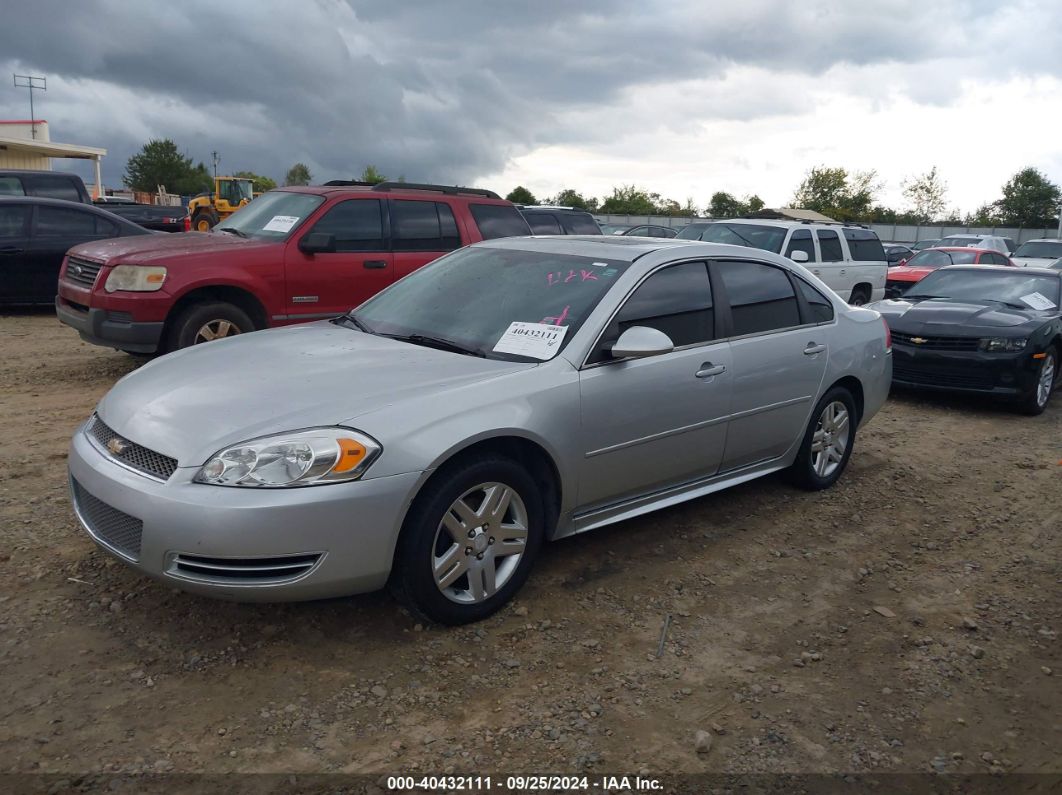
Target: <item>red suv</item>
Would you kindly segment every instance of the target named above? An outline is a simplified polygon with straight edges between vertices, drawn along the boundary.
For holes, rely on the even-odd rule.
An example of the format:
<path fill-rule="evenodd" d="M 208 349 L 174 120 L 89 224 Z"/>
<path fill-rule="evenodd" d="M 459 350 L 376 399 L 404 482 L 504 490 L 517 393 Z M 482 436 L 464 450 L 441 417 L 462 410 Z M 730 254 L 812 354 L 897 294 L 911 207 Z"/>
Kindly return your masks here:
<path fill-rule="evenodd" d="M 60 272 L 56 305 L 60 321 L 76 329 L 85 341 L 136 353 L 167 352 L 214 339 L 250 331 L 335 316 L 348 311 L 403 276 L 456 248 L 486 239 L 531 234 L 529 227 L 514 205 L 488 190 L 392 182 L 373 186 L 339 181 L 316 187 L 292 187 L 270 191 L 220 223 L 213 232 L 119 238 L 75 246 L 68 253 Z"/>

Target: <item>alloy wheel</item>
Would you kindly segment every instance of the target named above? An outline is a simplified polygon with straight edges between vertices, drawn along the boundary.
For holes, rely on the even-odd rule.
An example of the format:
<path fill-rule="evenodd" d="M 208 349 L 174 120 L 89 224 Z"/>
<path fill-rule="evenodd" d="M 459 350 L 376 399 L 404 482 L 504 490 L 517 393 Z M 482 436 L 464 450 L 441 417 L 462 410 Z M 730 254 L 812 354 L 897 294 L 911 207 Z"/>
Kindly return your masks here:
<path fill-rule="evenodd" d="M 830 477 L 840 466 L 849 443 L 851 432 L 850 416 L 847 407 L 840 401 L 833 401 L 826 405 L 820 415 L 812 438 L 811 453 L 811 462 L 815 474 L 822 478 Z"/>
<path fill-rule="evenodd" d="M 193 344 L 198 344 L 226 337 L 238 335 L 242 332 L 237 325 L 231 321 L 222 319 L 215 319 L 205 323 L 199 328 L 194 339 Z"/>
<path fill-rule="evenodd" d="M 1055 359 L 1053 354 L 1048 353 L 1044 359 L 1041 368 L 1036 390 L 1036 395 L 1037 405 L 1043 408 L 1047 403 L 1053 386 L 1055 375 Z"/>
<path fill-rule="evenodd" d="M 432 548 L 432 569 L 437 587 L 451 601 L 462 604 L 479 603 L 488 599 L 504 586 L 517 569 L 526 547 L 528 534 L 528 515 L 523 501 L 513 488 L 499 482 L 487 482 L 469 489 L 451 504 L 438 525 Z"/>

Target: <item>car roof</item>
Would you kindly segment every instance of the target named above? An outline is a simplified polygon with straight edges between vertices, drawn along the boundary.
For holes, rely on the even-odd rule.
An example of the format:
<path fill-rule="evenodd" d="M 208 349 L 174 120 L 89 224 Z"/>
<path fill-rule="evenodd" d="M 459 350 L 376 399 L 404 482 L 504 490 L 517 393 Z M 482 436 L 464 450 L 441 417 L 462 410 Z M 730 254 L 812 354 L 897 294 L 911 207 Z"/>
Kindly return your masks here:
<path fill-rule="evenodd" d="M 693 222 L 689 225 L 698 224 L 731 223 L 751 225 L 770 226 L 787 229 L 806 228 L 836 228 L 859 229 L 870 231 L 869 227 L 856 223 L 829 222 L 774 219 L 744 218 L 722 218 L 703 221 Z"/>
<path fill-rule="evenodd" d="M 957 251 L 961 252 L 970 251 L 982 253 L 990 253 L 1007 255 L 1003 252 L 993 249 L 982 248 L 974 246 L 934 246 L 925 248 L 921 251 Z"/>
<path fill-rule="evenodd" d="M 977 273 L 983 273 L 987 271 L 996 271 L 1009 274 L 1030 274 L 1040 276 L 1054 276 L 1062 279 L 1062 272 L 1050 268 L 1028 267 L 1023 268 L 1019 267 L 995 265 L 951 265 L 937 270 L 965 270 Z"/>
<path fill-rule="evenodd" d="M 286 186 L 276 188 L 268 192 L 280 191 L 293 192 L 325 196 L 332 196 L 338 194 L 357 195 L 362 196 L 371 195 L 379 198 L 396 197 L 407 197 L 421 199 L 428 197 L 447 197 L 457 199 L 472 200 L 477 203 L 511 205 L 506 199 L 489 197 L 474 193 L 464 193 L 460 192 L 452 193 L 446 193 L 436 190 L 420 189 L 412 187 L 406 188 L 392 188 L 385 191 L 375 191 L 372 186 L 362 185 L 320 185 L 318 186 Z"/>
<path fill-rule="evenodd" d="M 71 172 L 45 170 L 23 169 L 18 169 L 0 168 L 0 175 L 45 175 L 72 176 L 76 177 L 77 175 Z"/>
<path fill-rule="evenodd" d="M 1040 238 L 1023 241 L 1022 246 L 1025 243 L 1036 243 L 1043 242 L 1058 243 L 1062 243 L 1062 239 L 1055 237 L 1057 238 Z"/>
<path fill-rule="evenodd" d="M 529 250 L 566 255 L 594 257 L 632 262 L 647 254 L 672 249 L 691 248 L 693 256 L 737 256 L 746 257 L 753 256 L 774 262 L 782 258 L 767 251 L 740 246 L 674 238 L 654 238 L 611 235 L 544 235 L 534 236 L 498 238 L 473 244 L 473 246 L 519 250 Z"/>

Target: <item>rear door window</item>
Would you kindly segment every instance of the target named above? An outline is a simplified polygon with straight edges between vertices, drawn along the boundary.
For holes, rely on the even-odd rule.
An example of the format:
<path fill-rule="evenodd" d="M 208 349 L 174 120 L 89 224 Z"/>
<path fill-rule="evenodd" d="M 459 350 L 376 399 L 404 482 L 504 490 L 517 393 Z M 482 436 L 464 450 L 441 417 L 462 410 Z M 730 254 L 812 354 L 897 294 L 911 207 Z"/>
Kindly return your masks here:
<path fill-rule="evenodd" d="M 528 213 L 525 217 L 534 235 L 561 235 L 565 233 L 555 215 L 549 213 L 536 213 Z"/>
<path fill-rule="evenodd" d="M 786 250 L 785 256 L 791 258 L 794 251 L 803 251 L 807 254 L 809 263 L 817 260 L 814 244 L 810 230 L 802 229 L 793 232 Z"/>
<path fill-rule="evenodd" d="M 0 203 L 0 238 L 16 238 L 24 236 L 26 223 L 29 213 L 29 207 L 25 205 Z"/>
<path fill-rule="evenodd" d="M 8 195 L 21 196 L 25 194 L 21 179 L 17 177 L 8 176 L 4 177 L 0 176 L 0 195 Z"/>
<path fill-rule="evenodd" d="M 340 202 L 327 211 L 313 226 L 309 233 L 322 233 L 334 235 L 336 252 L 381 251 L 385 249 L 383 230 L 381 201 L 376 199 L 354 199 Z"/>
<path fill-rule="evenodd" d="M 415 200 L 391 200 L 391 227 L 392 247 L 393 251 L 449 251 L 460 247 L 461 243 L 455 220 L 448 204 L 438 202 Z"/>
<path fill-rule="evenodd" d="M 56 175 L 34 175 L 25 179 L 27 191 L 30 195 L 39 197 L 59 199 L 81 203 L 82 195 L 72 178 Z"/>
<path fill-rule="evenodd" d="M 568 234 L 577 235 L 596 235 L 601 234 L 600 228 L 589 214 L 579 213 L 560 213 L 561 222 Z"/>
<path fill-rule="evenodd" d="M 831 321 L 834 317 L 834 311 L 831 302 L 818 290 L 799 278 L 793 279 L 801 292 L 811 314 L 810 322 L 819 323 Z"/>
<path fill-rule="evenodd" d="M 92 213 L 71 207 L 38 206 L 34 230 L 34 237 L 91 237 L 97 234 L 96 216 Z"/>
<path fill-rule="evenodd" d="M 853 260 L 858 261 L 870 261 L 881 262 L 886 260 L 883 247 L 875 233 L 869 230 L 861 229 L 846 229 L 843 232 Z"/>
<path fill-rule="evenodd" d="M 715 263 L 730 303 L 732 323 L 732 336 L 739 336 L 783 329 L 801 325 L 798 301 L 788 276 L 782 269 L 760 263 L 724 260 Z"/>
<path fill-rule="evenodd" d="M 839 237 L 835 231 L 831 230 L 817 230 L 816 234 L 818 239 L 821 252 L 821 258 L 823 262 L 838 262 L 844 259 Z"/>
<path fill-rule="evenodd" d="M 505 205 L 470 203 L 469 208 L 481 236 L 485 240 L 516 236 L 526 236 L 532 234 L 528 224 L 515 206 Z"/>

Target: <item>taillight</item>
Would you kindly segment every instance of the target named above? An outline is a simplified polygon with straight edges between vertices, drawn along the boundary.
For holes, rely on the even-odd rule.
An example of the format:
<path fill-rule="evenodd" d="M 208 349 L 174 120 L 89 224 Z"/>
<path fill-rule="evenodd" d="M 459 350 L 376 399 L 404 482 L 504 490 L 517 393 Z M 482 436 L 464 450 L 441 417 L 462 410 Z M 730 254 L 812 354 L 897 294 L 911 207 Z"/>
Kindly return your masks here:
<path fill-rule="evenodd" d="M 191 220 L 189 215 L 185 215 L 183 222 L 183 231 L 190 232 L 192 228 L 191 225 Z"/>
<path fill-rule="evenodd" d="M 882 315 L 881 319 L 884 325 L 885 329 L 885 347 L 886 351 L 891 351 L 892 345 L 892 341 L 891 330 L 885 318 Z"/>

